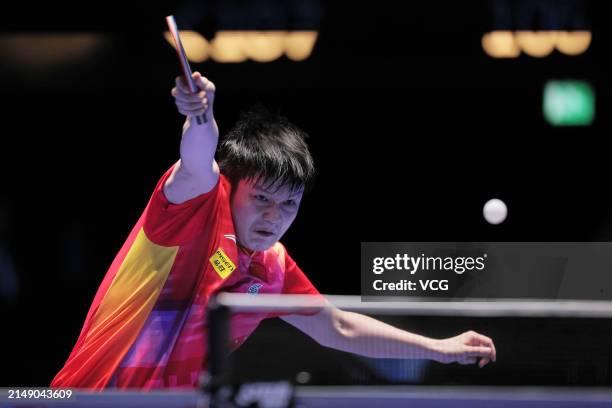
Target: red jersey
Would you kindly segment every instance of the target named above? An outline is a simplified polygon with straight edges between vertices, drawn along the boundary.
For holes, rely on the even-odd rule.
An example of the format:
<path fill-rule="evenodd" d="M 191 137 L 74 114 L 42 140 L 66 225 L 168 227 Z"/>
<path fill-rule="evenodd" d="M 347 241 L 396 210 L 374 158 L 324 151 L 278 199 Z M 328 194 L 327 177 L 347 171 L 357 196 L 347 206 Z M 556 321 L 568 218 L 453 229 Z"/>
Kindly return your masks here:
<path fill-rule="evenodd" d="M 148 389 L 167 387 L 196 387 L 207 358 L 206 342 L 207 336 L 206 307 L 211 296 L 218 292 L 315 294 L 319 293 L 279 242 L 266 251 L 256 252 L 250 257 L 237 248 L 230 206 L 231 185 L 223 175 L 211 191 L 180 204 L 170 204 L 162 188 L 172 171 L 172 167 L 160 179 L 146 208 L 108 270 L 95 296 L 76 344 L 64 366 L 53 380 L 51 386 L 99 389 L 107 387 Z M 233 313 L 230 319 L 230 334 L 233 348 L 238 347 L 269 314 L 263 313 Z"/>

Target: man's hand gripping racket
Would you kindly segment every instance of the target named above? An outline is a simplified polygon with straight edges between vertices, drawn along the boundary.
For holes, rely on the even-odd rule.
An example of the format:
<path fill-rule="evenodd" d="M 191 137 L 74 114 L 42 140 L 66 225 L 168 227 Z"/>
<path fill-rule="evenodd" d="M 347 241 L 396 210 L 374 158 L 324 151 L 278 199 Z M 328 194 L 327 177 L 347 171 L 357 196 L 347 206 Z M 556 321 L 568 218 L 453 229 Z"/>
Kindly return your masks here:
<path fill-rule="evenodd" d="M 174 17 L 171 15 L 166 17 L 166 21 L 176 46 L 177 55 L 183 72 L 182 78 L 177 76 L 176 81 L 176 87 L 172 89 L 172 95 L 175 99 L 178 110 L 184 115 L 195 118 L 198 125 L 208 122 L 206 115 L 207 109 L 212 106 L 215 89 L 214 84 L 203 77 L 197 72 L 192 74 L 187 57 L 180 39 L 178 29 Z"/>

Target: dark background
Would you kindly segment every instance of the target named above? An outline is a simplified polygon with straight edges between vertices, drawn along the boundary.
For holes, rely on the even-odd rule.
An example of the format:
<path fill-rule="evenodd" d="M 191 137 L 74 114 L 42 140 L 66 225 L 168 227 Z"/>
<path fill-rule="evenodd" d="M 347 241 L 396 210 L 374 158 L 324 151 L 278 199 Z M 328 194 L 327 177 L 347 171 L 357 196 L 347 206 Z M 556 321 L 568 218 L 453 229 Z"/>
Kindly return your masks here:
<path fill-rule="evenodd" d="M 335 2 L 322 2 L 319 37 L 311 58 L 300 63 L 283 58 L 270 63 L 220 64 L 210 60 L 192 66 L 217 83 L 215 114 L 223 135 L 244 109 L 258 102 L 282 112 L 311 135 L 309 142 L 320 174 L 314 192 L 305 199 L 298 219 L 282 241 L 322 293 L 360 294 L 359 261 L 360 241 L 604 241 L 612 239 L 612 198 L 609 187 L 610 83 L 610 29 L 604 1 L 583 2 L 593 40 L 587 52 L 574 58 L 556 52 L 545 58 L 492 59 L 481 50 L 482 33 L 495 28 L 489 2 Z M 0 192 L 1 242 L 11 256 L 19 283 L 18 293 L 2 299 L 2 386 L 47 385 L 71 350 L 99 282 L 143 209 L 159 177 L 177 159 L 182 120 L 169 93 L 179 69 L 174 51 L 162 37 L 166 15 L 179 12 L 182 2 L 139 6 L 113 1 L 66 6 L 56 3 L 39 6 L 8 4 L 1 28 L 2 36 L 30 33 L 44 35 L 90 32 L 106 36 L 106 43 L 99 51 L 80 61 L 48 67 L 19 65 L 6 53 L 0 54 L 0 85 L 3 99 L 0 162 L 3 183 Z M 596 91 L 596 120 L 590 127 L 552 128 L 542 116 L 542 90 L 547 79 L 587 79 Z M 488 225 L 482 216 L 482 204 L 492 197 L 502 198 L 509 207 L 509 218 L 499 226 Z"/>

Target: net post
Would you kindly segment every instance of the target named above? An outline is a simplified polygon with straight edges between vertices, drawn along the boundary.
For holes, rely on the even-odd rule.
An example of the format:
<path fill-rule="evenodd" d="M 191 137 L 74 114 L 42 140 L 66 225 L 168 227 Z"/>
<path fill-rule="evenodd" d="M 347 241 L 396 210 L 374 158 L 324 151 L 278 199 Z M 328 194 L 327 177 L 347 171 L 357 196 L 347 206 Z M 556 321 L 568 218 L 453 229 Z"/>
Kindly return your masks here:
<path fill-rule="evenodd" d="M 207 315 L 208 325 L 208 366 L 201 381 L 201 389 L 210 396 L 210 407 L 221 406 L 223 397 L 223 390 L 229 379 L 229 375 L 230 367 L 228 359 L 229 355 L 229 320 L 230 310 L 228 306 L 219 303 L 215 297 L 212 297 L 208 305 Z"/>

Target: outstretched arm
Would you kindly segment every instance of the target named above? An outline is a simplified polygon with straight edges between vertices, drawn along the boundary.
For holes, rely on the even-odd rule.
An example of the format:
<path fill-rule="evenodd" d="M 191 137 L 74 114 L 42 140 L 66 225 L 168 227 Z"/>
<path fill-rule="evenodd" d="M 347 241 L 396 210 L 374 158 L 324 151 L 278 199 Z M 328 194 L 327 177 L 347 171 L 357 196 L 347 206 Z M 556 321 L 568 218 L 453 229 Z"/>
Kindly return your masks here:
<path fill-rule="evenodd" d="M 164 191 L 169 201 L 175 204 L 179 204 L 211 190 L 215 185 L 219 177 L 219 169 L 214 157 L 219 137 L 219 133 L 213 112 L 213 105 L 215 94 L 215 85 L 196 71 L 193 75 L 194 82 L 200 90 L 197 94 L 190 92 L 187 85 L 182 77 L 176 77 L 176 85 L 171 92 L 177 106 L 178 111 L 187 117 L 183 127 L 180 149 L 180 159 L 164 187 Z M 207 122 L 198 125 L 195 116 L 206 115 Z"/>
<path fill-rule="evenodd" d="M 461 364 L 472 364 L 477 363 L 481 368 L 490 361 L 496 361 L 496 351 L 492 339 L 472 331 L 466 332 L 455 337 L 446 339 L 432 339 L 405 331 L 364 315 L 340 310 L 336 308 L 326 308 L 313 316 L 289 315 L 282 318 L 307 334 L 322 345 L 340 350 L 375 358 L 406 358 L 429 359 L 444 363 L 457 362 Z"/>

